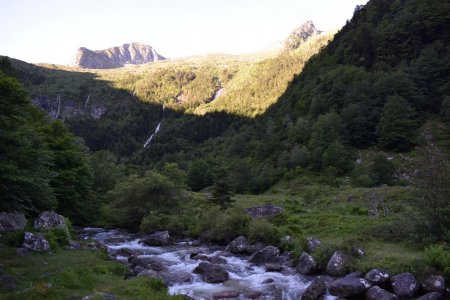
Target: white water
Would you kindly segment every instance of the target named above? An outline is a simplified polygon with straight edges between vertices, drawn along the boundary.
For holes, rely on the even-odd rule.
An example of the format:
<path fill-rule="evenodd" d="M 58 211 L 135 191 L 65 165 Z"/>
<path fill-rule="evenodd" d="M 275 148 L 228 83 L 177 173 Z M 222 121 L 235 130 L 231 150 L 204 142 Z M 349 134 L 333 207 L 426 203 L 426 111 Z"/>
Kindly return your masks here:
<path fill-rule="evenodd" d="M 60 95 L 58 95 L 58 106 L 57 111 L 55 117 L 55 119 L 58 119 L 60 113 L 61 99 Z"/>
<path fill-rule="evenodd" d="M 86 108 L 90 99 L 90 94 L 88 94 L 87 99 L 86 99 L 84 107 Z"/>
<path fill-rule="evenodd" d="M 222 87 L 221 80 L 219 80 L 219 89 L 215 91 L 213 96 L 210 102 L 211 102 L 215 100 L 223 94 L 224 88 Z"/>
<path fill-rule="evenodd" d="M 216 246 L 204 246 L 194 247 L 192 241 L 179 242 L 172 246 L 160 247 L 153 247 L 142 244 L 133 236 L 117 230 L 104 230 L 92 228 L 87 228 L 84 232 L 85 238 L 90 237 L 106 245 L 110 251 L 110 255 L 114 255 L 114 251 L 121 249 L 135 250 L 140 253 L 139 257 L 150 257 L 162 263 L 165 267 L 163 272 L 170 277 L 185 276 L 182 281 L 169 281 L 169 293 L 173 295 L 178 294 L 185 294 L 197 300 L 211 300 L 215 292 L 236 291 L 240 293 L 239 299 L 244 300 L 247 293 L 258 292 L 262 296 L 257 299 L 274 300 L 298 300 L 309 284 L 311 280 L 291 272 L 266 272 L 264 267 L 248 263 L 245 256 L 235 256 L 223 251 L 218 251 Z M 227 270 L 230 279 L 223 283 L 215 284 L 203 282 L 202 276 L 192 273 L 201 261 L 190 258 L 191 251 L 200 253 L 209 257 L 220 256 L 226 260 L 226 264 L 220 265 Z M 127 262 L 127 257 L 120 254 L 114 258 L 122 262 Z M 111 238 L 128 238 L 128 241 L 119 242 L 115 241 L 111 242 Z M 337 299 L 331 296 L 326 296 L 326 300 Z M 262 283 L 269 279 L 274 281 L 271 283 Z"/>
<path fill-rule="evenodd" d="M 156 128 L 155 129 L 155 130 L 150 136 L 144 144 L 144 146 L 142 147 L 146 148 L 151 142 L 155 134 L 157 134 L 160 130 L 162 119 L 158 124 Z M 163 104 L 162 109 L 162 110 L 164 114 L 165 107 Z"/>

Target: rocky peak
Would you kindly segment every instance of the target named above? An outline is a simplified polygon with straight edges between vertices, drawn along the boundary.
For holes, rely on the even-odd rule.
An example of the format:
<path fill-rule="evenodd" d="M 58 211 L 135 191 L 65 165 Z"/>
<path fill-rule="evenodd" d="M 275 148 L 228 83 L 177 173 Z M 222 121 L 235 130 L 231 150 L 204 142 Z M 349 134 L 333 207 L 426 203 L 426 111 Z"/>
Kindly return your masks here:
<path fill-rule="evenodd" d="M 322 31 L 317 30 L 314 25 L 312 21 L 306 21 L 306 22 L 292 32 L 288 38 L 285 43 L 285 49 L 290 50 L 295 50 L 305 41 L 312 36 L 322 33 Z"/>
<path fill-rule="evenodd" d="M 130 44 L 122 44 L 124 45 L 101 50 L 91 50 L 81 46 L 77 51 L 75 63 L 78 66 L 84 68 L 105 69 L 122 67 L 126 64 L 143 64 L 160 60 L 165 60 L 166 58 L 157 53 L 155 49 L 148 45 L 134 42 Z"/>

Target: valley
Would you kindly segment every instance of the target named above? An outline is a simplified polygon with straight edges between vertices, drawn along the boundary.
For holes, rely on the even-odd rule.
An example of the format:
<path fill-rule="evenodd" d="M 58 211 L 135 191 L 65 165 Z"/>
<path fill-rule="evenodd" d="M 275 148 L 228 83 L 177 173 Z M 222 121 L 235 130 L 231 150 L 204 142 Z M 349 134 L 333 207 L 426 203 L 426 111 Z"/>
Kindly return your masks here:
<path fill-rule="evenodd" d="M 4 56 L 0 57 L 0 298 L 9 299 L 222 299 L 445 299 L 449 296 L 450 264 L 450 59 L 450 8 L 447 3 L 430 0 L 372 0 L 360 7 L 339 31 L 320 31 L 309 21 L 296 28 L 280 48 L 244 55 L 215 54 L 173 59 L 162 56 L 150 46 L 136 43 L 96 51 L 86 50 L 91 64 L 76 67 L 47 64 L 33 64 Z"/>

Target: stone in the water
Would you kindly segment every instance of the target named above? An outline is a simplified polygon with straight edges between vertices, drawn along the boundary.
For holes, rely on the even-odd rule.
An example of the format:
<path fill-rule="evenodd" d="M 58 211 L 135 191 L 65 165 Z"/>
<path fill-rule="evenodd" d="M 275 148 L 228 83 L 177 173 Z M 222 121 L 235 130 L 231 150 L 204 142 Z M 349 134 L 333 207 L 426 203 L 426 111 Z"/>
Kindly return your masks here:
<path fill-rule="evenodd" d="M 442 294 L 435 292 L 430 292 L 432 293 L 428 293 L 422 296 L 417 298 L 417 300 L 444 300 Z"/>
<path fill-rule="evenodd" d="M 264 248 L 266 246 L 262 243 L 255 243 L 257 244 L 249 245 L 246 249 L 246 253 L 251 254 L 255 253 L 255 252 L 260 250 Z"/>
<path fill-rule="evenodd" d="M 377 286 L 374 286 L 367 290 L 366 295 L 366 300 L 398 300 L 398 297 L 395 295 Z"/>
<path fill-rule="evenodd" d="M 345 275 L 346 270 L 347 266 L 347 259 L 345 255 L 340 251 L 335 251 L 328 263 L 326 269 L 327 274 L 337 277 Z"/>
<path fill-rule="evenodd" d="M 314 258 L 310 255 L 304 252 L 303 252 L 300 257 L 298 261 L 298 263 L 296 269 L 300 275 L 305 275 L 312 273 L 315 270 L 316 266 L 316 264 Z"/>
<path fill-rule="evenodd" d="M 266 271 L 269 272 L 280 272 L 284 269 L 283 268 L 280 264 L 272 263 L 267 263 L 265 266 Z"/>
<path fill-rule="evenodd" d="M 272 246 L 268 246 L 252 254 L 248 261 L 252 263 L 257 263 L 255 264 L 262 263 L 276 263 L 280 252 L 276 247 Z"/>
<path fill-rule="evenodd" d="M 262 294 L 259 292 L 248 292 L 244 294 L 244 299 L 256 299 L 260 298 Z"/>
<path fill-rule="evenodd" d="M 0 232 L 23 230 L 25 228 L 27 221 L 24 214 L 20 212 L 0 212 Z"/>
<path fill-rule="evenodd" d="M 34 222 L 34 228 L 37 229 L 56 229 L 58 228 L 67 229 L 67 227 L 63 216 L 58 214 L 53 211 L 45 211 L 41 213 L 40 213 L 38 217 Z"/>
<path fill-rule="evenodd" d="M 273 217 L 280 214 L 284 212 L 284 210 L 282 207 L 271 204 L 266 204 L 268 205 L 254 207 L 246 208 L 245 210 L 246 214 L 252 217 L 253 218 L 258 218 Z"/>
<path fill-rule="evenodd" d="M 338 279 L 331 283 L 329 287 L 329 291 L 331 295 L 345 298 L 349 297 L 362 297 L 367 289 L 372 285 L 364 279 L 360 278 L 348 277 L 344 277 L 339 279 Z"/>
<path fill-rule="evenodd" d="M 411 298 L 418 292 L 419 288 L 419 286 L 414 276 L 410 273 L 403 273 L 392 276 L 391 281 L 393 290 L 396 295 L 400 298 Z"/>
<path fill-rule="evenodd" d="M 325 295 L 327 289 L 325 281 L 321 278 L 315 278 L 311 283 L 306 290 L 305 290 L 300 299 L 303 300 L 316 300 L 320 297 L 324 295 Z"/>
<path fill-rule="evenodd" d="M 50 250 L 49 242 L 45 239 L 43 234 L 41 233 L 36 233 L 26 232 L 24 236 L 23 248 L 25 248 L 29 250 L 40 252 L 46 252 Z"/>
<path fill-rule="evenodd" d="M 321 241 L 313 237 L 307 237 L 306 240 L 306 244 L 308 252 L 311 253 L 315 251 L 316 249 L 322 245 Z"/>
<path fill-rule="evenodd" d="M 172 240 L 170 236 L 168 231 L 160 231 L 152 233 L 146 236 L 142 239 L 139 241 L 141 242 L 151 246 L 166 246 L 171 245 L 173 241 Z"/>
<path fill-rule="evenodd" d="M 442 276 L 438 275 L 431 275 L 427 277 L 426 277 L 423 283 L 422 282 L 422 287 L 425 292 L 433 292 L 444 293 L 446 288 L 445 281 L 445 280 Z"/>
<path fill-rule="evenodd" d="M 226 259 L 223 258 L 218 256 L 212 256 L 214 257 L 209 257 L 208 256 L 207 261 L 213 264 L 225 264 L 227 263 Z"/>
<path fill-rule="evenodd" d="M 364 278 L 373 285 L 377 285 L 380 286 L 384 285 L 388 281 L 390 277 L 388 272 L 383 269 L 372 269 L 366 274 Z"/>
<path fill-rule="evenodd" d="M 226 248 L 226 250 L 232 252 L 230 253 L 238 254 L 245 253 L 247 249 L 247 248 L 250 244 L 247 239 L 247 238 L 243 236 L 239 236 L 231 242 L 230 242 Z"/>
<path fill-rule="evenodd" d="M 262 284 L 270 284 L 274 282 L 274 279 L 270 278 L 269 278 L 265 279 L 265 280 L 260 283 Z"/>
<path fill-rule="evenodd" d="M 210 283 L 217 283 L 226 281 L 229 279 L 229 275 L 227 271 L 222 267 L 218 265 L 214 265 L 206 262 L 201 262 L 193 271 L 194 273 L 203 275 L 202 276 L 204 281 Z"/>
<path fill-rule="evenodd" d="M 238 298 L 240 294 L 239 292 L 235 291 L 220 291 L 222 292 L 217 292 L 213 293 L 212 298 L 213 296 L 213 300 L 227 299 Z"/>

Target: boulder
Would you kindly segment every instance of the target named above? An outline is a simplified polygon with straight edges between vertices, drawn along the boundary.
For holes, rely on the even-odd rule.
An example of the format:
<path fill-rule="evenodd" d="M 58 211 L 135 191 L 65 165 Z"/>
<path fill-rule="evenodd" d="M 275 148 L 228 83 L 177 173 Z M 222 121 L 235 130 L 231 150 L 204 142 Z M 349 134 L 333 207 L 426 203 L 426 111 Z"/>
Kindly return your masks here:
<path fill-rule="evenodd" d="M 365 251 L 362 247 L 354 246 L 353 246 L 351 250 L 353 256 L 358 258 L 362 258 L 365 257 Z"/>
<path fill-rule="evenodd" d="M 208 261 L 209 257 L 207 255 L 201 254 L 200 254 L 193 256 L 192 259 L 197 260 Z"/>
<path fill-rule="evenodd" d="M 248 292 L 244 294 L 244 299 L 258 299 L 263 295 L 259 292 L 253 291 L 249 292 Z"/>
<path fill-rule="evenodd" d="M 28 254 L 28 250 L 25 248 L 16 248 L 16 255 L 23 257 L 27 256 Z"/>
<path fill-rule="evenodd" d="M 284 251 L 278 258 L 278 262 L 283 265 L 289 267 L 294 267 L 295 263 L 295 261 L 293 257 L 293 253 L 289 251 Z"/>
<path fill-rule="evenodd" d="M 438 275 L 431 275 L 426 277 L 422 284 L 422 287 L 425 292 L 431 292 L 444 293 L 446 289 L 445 280 L 442 276 Z"/>
<path fill-rule="evenodd" d="M 264 263 L 276 263 L 280 252 L 279 249 L 273 246 L 268 246 L 264 248 L 258 251 L 257 251 L 251 255 L 248 261 L 252 263 L 257 263 L 255 264 Z"/>
<path fill-rule="evenodd" d="M 219 292 L 214 292 L 212 296 L 213 300 L 227 299 L 238 298 L 240 294 L 239 292 L 235 291 L 221 291 Z"/>
<path fill-rule="evenodd" d="M 410 273 L 403 273 L 392 276 L 391 281 L 393 290 L 396 295 L 400 298 L 411 298 L 418 292 L 419 288 L 419 286 L 414 276 Z"/>
<path fill-rule="evenodd" d="M 209 257 L 208 256 L 207 261 L 213 264 L 225 264 L 227 263 L 226 259 L 223 258 L 219 256 L 211 256 L 213 257 Z"/>
<path fill-rule="evenodd" d="M 0 212 L 0 232 L 23 230 L 25 228 L 27 221 L 24 214 L 20 212 Z"/>
<path fill-rule="evenodd" d="M 150 246 L 164 246 L 171 245 L 173 241 L 172 240 L 170 236 L 168 231 L 159 231 L 148 235 L 139 241 Z"/>
<path fill-rule="evenodd" d="M 223 267 L 205 262 L 201 262 L 193 271 L 194 273 L 203 275 L 202 276 L 204 281 L 210 283 L 215 283 L 224 282 L 228 280 L 229 279 L 229 275 L 228 273 Z"/>
<path fill-rule="evenodd" d="M 307 237 L 306 240 L 306 244 L 308 252 L 311 253 L 316 250 L 316 249 L 322 245 L 321 241 L 315 238 L 311 237 Z"/>
<path fill-rule="evenodd" d="M 64 248 L 67 250 L 76 250 L 81 249 L 81 244 L 78 242 L 73 240 L 69 240 L 69 242 L 67 246 Z"/>
<path fill-rule="evenodd" d="M 248 254 L 252 254 L 264 248 L 266 246 L 262 243 L 257 243 L 255 244 L 249 245 L 246 249 L 246 253 Z"/>
<path fill-rule="evenodd" d="M 146 269 L 154 270 L 155 271 L 159 271 L 157 272 L 167 269 L 165 268 L 174 264 L 174 263 L 163 259 L 159 257 L 143 256 L 139 256 L 135 257 L 133 256 L 128 259 L 129 262 L 133 269 L 134 267 L 140 266 Z"/>
<path fill-rule="evenodd" d="M 167 286 L 171 286 L 176 284 L 191 283 L 192 281 L 191 273 L 185 272 L 183 271 L 175 272 L 168 270 L 166 271 L 160 272 L 159 275 Z"/>
<path fill-rule="evenodd" d="M 316 267 L 316 263 L 313 257 L 307 253 L 303 252 L 300 257 L 298 261 L 298 263 L 296 267 L 297 272 L 302 275 L 306 275 L 311 273 L 314 271 Z"/>
<path fill-rule="evenodd" d="M 36 233 L 26 232 L 24 236 L 23 248 L 25 248 L 29 250 L 41 252 L 46 252 L 50 250 L 49 242 L 45 239 L 43 234 L 41 233 Z"/>
<path fill-rule="evenodd" d="M 362 278 L 364 277 L 364 273 L 360 271 L 357 271 L 350 273 L 346 275 L 345 276 L 345 277 L 349 277 Z"/>
<path fill-rule="evenodd" d="M 347 277 L 343 277 L 332 282 L 329 287 L 329 291 L 331 295 L 344 298 L 349 298 L 362 297 L 367 289 L 371 287 L 370 283 L 365 280 L 361 278 Z"/>
<path fill-rule="evenodd" d="M 245 253 L 247 249 L 248 246 L 250 246 L 250 244 L 247 239 L 247 238 L 243 236 L 239 236 L 231 242 L 230 242 L 226 248 L 226 250 L 232 253 L 237 254 Z"/>
<path fill-rule="evenodd" d="M 388 272 L 383 269 L 373 269 L 368 272 L 367 273 L 364 278 L 365 279 L 373 285 L 382 286 L 384 286 L 388 281 L 390 277 L 388 273 Z"/>
<path fill-rule="evenodd" d="M 321 278 L 315 278 L 311 283 L 306 289 L 302 295 L 300 299 L 301 300 L 316 300 L 320 298 L 321 296 L 325 295 L 327 289 L 325 281 Z"/>
<path fill-rule="evenodd" d="M 260 218 L 273 217 L 280 214 L 284 212 L 284 210 L 282 207 L 271 204 L 266 204 L 268 205 L 254 207 L 246 208 L 245 211 L 246 214 L 253 218 Z"/>
<path fill-rule="evenodd" d="M 262 284 L 270 284 L 274 282 L 274 279 L 270 278 L 269 278 L 265 279 L 265 280 L 260 283 Z"/>
<path fill-rule="evenodd" d="M 366 295 L 366 300 L 398 300 L 398 297 L 395 295 L 377 286 L 374 286 L 367 290 Z"/>
<path fill-rule="evenodd" d="M 66 224 L 63 216 L 58 214 L 53 211 L 45 211 L 41 213 L 40 213 L 38 217 L 34 222 L 34 228 L 37 229 L 56 229 L 58 228 L 67 229 L 67 225 Z"/>
<path fill-rule="evenodd" d="M 284 269 L 283 268 L 280 264 L 274 263 L 267 263 L 265 266 L 266 271 L 269 272 L 280 272 Z"/>
<path fill-rule="evenodd" d="M 326 269 L 327 274 L 331 275 L 336 277 L 345 275 L 346 271 L 347 263 L 347 259 L 345 255 L 340 251 L 335 251 L 328 263 Z"/>
<path fill-rule="evenodd" d="M 422 297 L 418 297 L 417 300 L 444 300 L 444 299 L 440 293 L 435 292 L 431 292 L 421 296 Z"/>
<path fill-rule="evenodd" d="M 161 279 L 162 277 L 158 274 L 159 273 L 153 270 L 150 270 L 146 269 L 142 270 L 141 267 L 137 267 L 136 269 L 138 269 L 138 273 L 136 275 L 139 277 L 156 278 Z"/>

